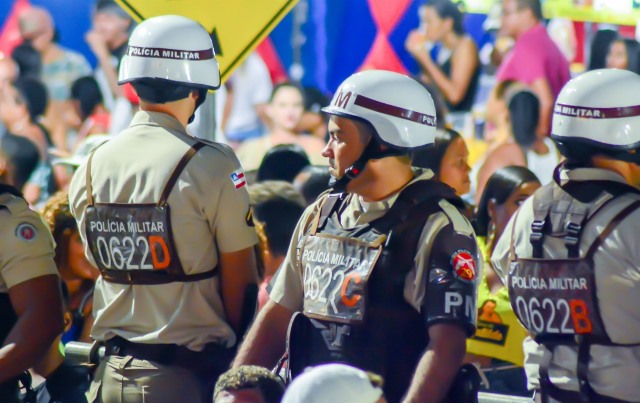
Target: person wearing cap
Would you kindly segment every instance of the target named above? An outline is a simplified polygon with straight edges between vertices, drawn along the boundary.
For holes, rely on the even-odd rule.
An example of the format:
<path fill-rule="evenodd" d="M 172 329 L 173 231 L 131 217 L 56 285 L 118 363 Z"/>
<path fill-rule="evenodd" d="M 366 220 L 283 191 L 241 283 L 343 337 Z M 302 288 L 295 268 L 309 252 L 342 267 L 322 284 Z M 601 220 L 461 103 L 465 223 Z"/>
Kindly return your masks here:
<path fill-rule="evenodd" d="M 38 157 L 37 148 L 25 138 L 7 135 L 0 142 L 0 366 L 0 401 L 4 403 L 18 403 L 18 377 L 41 360 L 53 342 L 63 332 L 63 315 L 60 283 L 54 260 L 54 243 L 49 229 L 36 212 L 31 210 L 17 188 L 24 183 L 37 163 Z M 27 152 L 31 154 L 26 164 Z"/>
<path fill-rule="evenodd" d="M 258 288 L 253 247 L 258 241 L 249 214 L 249 199 L 239 162 L 228 146 L 196 139 L 185 128 L 210 90 L 220 87 L 220 73 L 209 34 L 200 24 L 186 17 L 167 15 L 146 19 L 133 32 L 120 69 L 119 82 L 132 84 L 140 99 L 140 109 L 126 130 L 94 150 L 76 172 L 69 187 L 70 208 L 77 221 L 87 257 L 100 269 L 93 300 L 95 320 L 90 337 L 106 344 L 106 354 L 99 366 L 87 397 L 89 401 L 126 402 L 210 401 L 214 383 L 218 375 L 227 369 L 247 322 L 255 311 L 255 305 L 243 304 L 246 289 Z"/>
<path fill-rule="evenodd" d="M 464 205 L 451 188 L 434 179 L 432 171 L 412 168 L 410 154 L 414 150 L 433 146 L 436 121 L 431 95 L 420 83 L 406 76 L 392 72 L 371 70 L 352 75 L 341 84 L 329 106 L 323 109 L 330 117 L 329 127 L 330 139 L 323 152 L 334 178 L 332 189 L 306 209 L 296 228 L 286 257 L 275 277 L 269 300 L 259 313 L 233 365 L 252 364 L 272 367 L 284 350 L 287 337 L 290 376 L 295 377 L 307 366 L 331 362 L 343 362 L 381 375 L 385 380 L 384 392 L 389 401 L 435 402 L 443 400 L 460 368 L 465 351 L 465 339 L 474 333 L 476 317 L 476 288 L 481 267 L 473 228 L 461 212 Z"/>
<path fill-rule="evenodd" d="M 524 363 L 529 389 L 536 389 L 546 402 L 639 402 L 640 395 L 640 318 L 638 314 L 640 259 L 637 238 L 640 215 L 640 76 L 625 70 L 607 69 L 587 72 L 568 82 L 560 92 L 554 108 L 551 137 L 567 160 L 558 166 L 552 182 L 538 190 L 522 204 L 505 229 L 492 254 L 493 267 L 508 288 L 513 310 L 530 335 L 524 342 Z"/>
<path fill-rule="evenodd" d="M 292 382 L 287 389 L 281 403 L 317 403 L 338 402 L 361 403 L 387 403 L 382 388 L 383 380 L 378 376 L 344 364 L 325 364 L 309 368 Z"/>

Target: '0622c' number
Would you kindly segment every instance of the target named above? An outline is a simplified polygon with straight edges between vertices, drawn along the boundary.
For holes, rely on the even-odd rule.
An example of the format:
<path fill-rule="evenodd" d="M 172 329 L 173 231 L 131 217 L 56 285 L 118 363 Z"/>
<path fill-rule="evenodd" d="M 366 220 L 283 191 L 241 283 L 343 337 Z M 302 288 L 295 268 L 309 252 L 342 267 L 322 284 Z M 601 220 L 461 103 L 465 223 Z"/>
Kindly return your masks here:
<path fill-rule="evenodd" d="M 143 236 L 132 237 L 127 235 L 121 239 L 117 237 L 110 237 L 106 238 L 102 236 L 97 237 L 96 242 L 99 257 L 102 264 L 106 269 L 147 270 L 155 269 L 160 270 L 167 268 L 171 262 L 169 251 L 165 241 L 162 237 L 152 235 L 147 238 Z M 157 246 L 162 250 L 162 255 L 158 257 Z M 151 259 L 151 264 L 149 264 L 149 256 Z"/>
<path fill-rule="evenodd" d="M 528 301 L 520 295 L 515 299 L 516 310 L 518 315 L 523 321 L 526 328 L 536 333 L 561 334 L 589 334 L 592 330 L 592 323 L 589 317 L 589 312 L 585 301 L 578 299 L 572 299 L 568 301 L 564 299 L 557 299 L 543 298 L 541 301 L 535 297 L 529 298 Z"/>
<path fill-rule="evenodd" d="M 336 304 L 337 296 L 340 292 L 340 300 L 346 307 L 354 307 L 362 297 L 359 295 L 347 296 L 347 288 L 350 282 L 361 283 L 362 279 L 359 273 L 353 272 L 346 275 L 343 270 L 338 270 L 334 271 L 329 268 L 323 268 L 320 266 L 316 266 L 312 269 L 310 264 L 305 265 L 304 280 L 304 298 L 309 300 L 323 304 L 328 303 L 335 314 L 340 312 Z"/>

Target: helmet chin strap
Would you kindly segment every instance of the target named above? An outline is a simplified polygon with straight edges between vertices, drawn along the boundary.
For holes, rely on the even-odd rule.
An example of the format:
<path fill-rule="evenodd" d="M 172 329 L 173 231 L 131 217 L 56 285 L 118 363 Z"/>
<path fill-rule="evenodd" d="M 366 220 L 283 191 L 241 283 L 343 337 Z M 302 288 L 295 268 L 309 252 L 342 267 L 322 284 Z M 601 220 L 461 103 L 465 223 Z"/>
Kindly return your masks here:
<path fill-rule="evenodd" d="M 346 191 L 346 188 L 349 182 L 359 176 L 365 168 L 366 165 L 370 160 L 379 159 L 392 156 L 398 156 L 407 154 L 397 149 L 389 148 L 383 150 L 378 142 L 373 137 L 367 145 L 359 158 L 355 161 L 353 165 L 346 169 L 340 178 L 330 177 L 329 185 L 335 193 L 341 193 Z"/>

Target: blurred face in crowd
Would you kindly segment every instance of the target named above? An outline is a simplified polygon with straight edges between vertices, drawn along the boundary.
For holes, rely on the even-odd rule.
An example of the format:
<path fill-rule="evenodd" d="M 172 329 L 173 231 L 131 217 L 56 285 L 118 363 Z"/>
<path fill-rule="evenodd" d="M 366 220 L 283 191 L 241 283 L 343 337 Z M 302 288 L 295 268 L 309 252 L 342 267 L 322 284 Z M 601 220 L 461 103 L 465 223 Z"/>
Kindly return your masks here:
<path fill-rule="evenodd" d="M 360 126 L 353 120 L 333 115 L 329 122 L 328 128 L 330 136 L 329 141 L 322 152 L 322 156 L 329 159 L 329 170 L 331 175 L 336 178 L 342 177 L 346 169 L 352 166 L 358 159 L 366 147 L 365 135 L 361 133 Z"/>
<path fill-rule="evenodd" d="M 615 41 L 611 44 L 606 60 L 606 67 L 609 68 L 627 69 L 628 65 L 628 61 L 626 47 L 623 41 Z"/>
<path fill-rule="evenodd" d="M 458 138 L 450 144 L 441 160 L 439 180 L 448 185 L 454 189 L 457 195 L 462 195 L 470 192 L 470 180 L 469 176 L 470 168 L 468 164 L 468 158 L 469 154 L 465 143 L 462 138 Z"/>
<path fill-rule="evenodd" d="M 122 34 L 127 32 L 131 21 L 114 13 L 108 12 L 97 12 L 94 17 L 93 22 L 93 30 L 101 35 L 107 43 L 111 44 L 118 40 Z"/>
<path fill-rule="evenodd" d="M 84 248 L 78 231 L 76 229 L 69 238 L 68 245 L 68 259 L 69 277 L 76 279 L 92 280 L 93 281 L 97 279 L 100 273 L 97 268 L 90 264 L 86 258 Z"/>
<path fill-rule="evenodd" d="M 452 21 L 450 18 L 442 19 L 437 12 L 435 8 L 426 6 L 421 11 L 421 16 L 423 24 L 426 26 L 426 36 L 429 41 L 436 42 L 441 41 L 446 34 L 452 30 Z"/>
<path fill-rule="evenodd" d="M 46 10 L 39 7 L 32 7 L 19 16 L 19 27 L 21 36 L 23 40 L 28 42 L 39 52 L 43 52 L 52 44 L 54 33 L 54 28 L 52 19 L 50 15 Z"/>
<path fill-rule="evenodd" d="M 283 86 L 276 91 L 267 109 L 267 114 L 271 120 L 274 129 L 283 129 L 289 131 L 294 131 L 301 119 L 304 112 L 303 96 L 297 88 L 290 86 Z"/>
<path fill-rule="evenodd" d="M 7 85 L 2 89 L 0 91 L 0 120 L 6 125 L 11 125 L 28 115 L 27 105 L 22 101 L 16 89 L 11 85 Z"/>
<path fill-rule="evenodd" d="M 523 19 L 523 15 L 526 10 L 519 7 L 519 6 L 516 0 L 503 0 L 502 3 L 501 30 L 501 34 L 512 37 L 517 37 L 522 27 Z"/>
<path fill-rule="evenodd" d="M 541 187 L 540 183 L 536 181 L 524 183 L 515 189 L 505 202 L 501 205 L 497 205 L 494 199 L 490 200 L 488 205 L 489 213 L 492 221 L 495 225 L 496 237 L 499 237 L 503 232 L 508 222 L 511 217 L 525 200 L 531 196 L 535 191 Z"/>
<path fill-rule="evenodd" d="M 18 71 L 15 62 L 8 58 L 0 58 L 0 93 L 2 92 L 3 88 L 16 79 L 18 75 Z"/>

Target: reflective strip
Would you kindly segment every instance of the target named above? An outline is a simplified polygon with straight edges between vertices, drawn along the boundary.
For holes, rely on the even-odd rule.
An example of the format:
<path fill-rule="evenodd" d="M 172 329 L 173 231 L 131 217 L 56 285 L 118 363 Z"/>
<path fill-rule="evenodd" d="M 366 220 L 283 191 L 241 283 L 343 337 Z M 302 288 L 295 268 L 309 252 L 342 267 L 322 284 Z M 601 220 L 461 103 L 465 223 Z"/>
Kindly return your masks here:
<path fill-rule="evenodd" d="M 620 118 L 640 116 L 640 105 L 621 107 L 605 108 L 585 107 L 575 106 L 564 104 L 556 104 L 554 108 L 554 114 L 565 116 L 589 119 L 603 119 Z"/>
<path fill-rule="evenodd" d="M 214 54 L 212 49 L 200 50 L 183 50 L 160 48 L 156 48 L 133 46 L 130 45 L 127 50 L 127 56 L 146 57 L 166 59 L 183 60 L 209 60 L 214 58 Z"/>
<path fill-rule="evenodd" d="M 358 94 L 353 104 L 373 111 L 391 116 L 407 120 L 428 126 L 436 127 L 436 117 L 407 109 L 384 103 Z"/>

